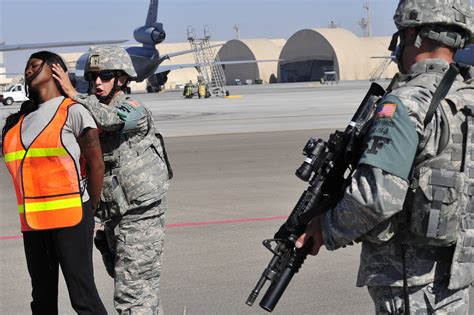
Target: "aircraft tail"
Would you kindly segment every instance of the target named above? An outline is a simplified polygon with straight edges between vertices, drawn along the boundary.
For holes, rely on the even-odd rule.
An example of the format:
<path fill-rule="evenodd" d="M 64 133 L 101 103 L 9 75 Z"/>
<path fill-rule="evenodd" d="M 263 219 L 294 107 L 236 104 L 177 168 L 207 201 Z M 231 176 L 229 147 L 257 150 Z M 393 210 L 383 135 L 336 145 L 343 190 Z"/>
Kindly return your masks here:
<path fill-rule="evenodd" d="M 154 25 L 157 21 L 158 6 L 159 0 L 150 0 L 150 2 L 145 25 L 148 26 Z"/>

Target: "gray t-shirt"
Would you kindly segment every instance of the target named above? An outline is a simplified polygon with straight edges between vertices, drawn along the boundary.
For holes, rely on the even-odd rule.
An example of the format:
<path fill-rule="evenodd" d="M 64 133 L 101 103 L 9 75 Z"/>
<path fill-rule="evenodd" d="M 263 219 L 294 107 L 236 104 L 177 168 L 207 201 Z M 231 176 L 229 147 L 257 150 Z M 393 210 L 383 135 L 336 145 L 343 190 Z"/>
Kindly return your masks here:
<path fill-rule="evenodd" d="M 72 156 L 76 164 L 77 170 L 80 172 L 80 157 L 81 151 L 77 139 L 86 128 L 97 128 L 96 124 L 89 112 L 81 104 L 76 104 L 69 107 L 68 116 L 65 125 L 62 131 L 62 140 L 65 147 Z M 21 135 L 24 146 L 29 147 L 34 140 L 52 119 L 62 101 L 65 99 L 61 96 L 50 100 L 39 105 L 39 108 L 25 117 L 22 126 Z M 84 191 L 82 198 L 83 202 L 89 200 L 89 196 L 85 187 L 85 180 L 81 179 L 81 191 Z M 79 173 L 79 177 L 81 178 L 81 174 Z"/>

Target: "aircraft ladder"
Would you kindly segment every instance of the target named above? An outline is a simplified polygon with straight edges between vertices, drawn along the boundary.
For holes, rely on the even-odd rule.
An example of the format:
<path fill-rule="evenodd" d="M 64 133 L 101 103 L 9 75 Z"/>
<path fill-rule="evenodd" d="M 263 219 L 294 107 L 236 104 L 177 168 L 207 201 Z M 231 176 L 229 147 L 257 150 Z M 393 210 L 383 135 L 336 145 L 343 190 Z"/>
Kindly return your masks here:
<path fill-rule="evenodd" d="M 196 38 L 193 27 L 188 27 L 188 40 L 191 46 L 197 67 L 196 68 L 201 78 L 203 79 L 208 86 L 208 91 L 213 95 L 224 97 L 228 94 L 225 88 L 226 82 L 225 75 L 219 58 L 210 44 L 210 38 L 209 31 L 207 27 L 204 28 L 204 38 Z"/>
<path fill-rule="evenodd" d="M 372 81 L 376 81 L 382 78 L 382 77 L 385 72 L 385 71 L 389 66 L 392 61 L 390 58 L 388 58 L 382 60 L 377 67 L 371 74 L 369 80 Z"/>

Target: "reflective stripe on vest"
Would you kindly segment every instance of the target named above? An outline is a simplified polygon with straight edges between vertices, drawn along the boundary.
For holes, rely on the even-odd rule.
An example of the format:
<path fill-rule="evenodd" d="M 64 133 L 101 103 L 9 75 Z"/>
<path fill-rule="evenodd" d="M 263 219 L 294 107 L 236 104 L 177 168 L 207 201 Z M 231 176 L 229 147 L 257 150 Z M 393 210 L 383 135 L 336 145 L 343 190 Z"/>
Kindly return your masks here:
<path fill-rule="evenodd" d="M 33 202 L 28 202 L 23 205 L 18 205 L 19 213 L 25 213 L 25 206 L 27 212 L 31 212 L 46 211 L 62 209 L 69 208 L 77 207 L 82 205 L 82 202 L 80 194 L 75 197 L 64 199 L 48 201 L 37 202 L 31 201 Z"/>
<path fill-rule="evenodd" d="M 79 180 L 75 162 L 63 145 L 61 139 L 61 133 L 67 119 L 69 107 L 75 103 L 71 99 L 65 99 L 59 106 L 55 114 L 41 133 L 37 136 L 28 149 L 24 148 L 21 139 L 21 128 L 24 116 L 20 118 L 19 122 L 7 132 L 3 145 L 4 158 L 13 180 L 17 196 L 18 208 L 22 225 L 22 231 L 61 228 L 77 225 L 82 219 L 82 203 Z"/>
<path fill-rule="evenodd" d="M 68 154 L 65 148 L 33 148 L 27 151 L 26 157 L 36 157 L 57 156 L 64 156 L 68 155 Z M 17 160 L 22 160 L 25 156 L 25 150 L 19 150 L 21 151 L 13 152 L 6 154 L 4 158 L 6 163 Z"/>

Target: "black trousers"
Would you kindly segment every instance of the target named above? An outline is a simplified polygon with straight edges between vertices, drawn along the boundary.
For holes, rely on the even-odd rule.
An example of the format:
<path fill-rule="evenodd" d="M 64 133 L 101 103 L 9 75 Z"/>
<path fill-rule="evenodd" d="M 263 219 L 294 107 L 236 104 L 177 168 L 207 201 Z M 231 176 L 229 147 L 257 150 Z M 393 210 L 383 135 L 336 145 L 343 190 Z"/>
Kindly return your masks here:
<path fill-rule="evenodd" d="M 78 314 L 108 314 L 98 294 L 94 280 L 92 254 L 92 250 L 94 223 L 93 214 L 90 203 L 86 201 L 83 205 L 83 218 L 80 224 L 73 227 L 54 230 L 24 232 L 23 237 L 28 269 L 32 284 L 32 296 L 31 309 L 33 314 L 58 314 L 58 278 L 60 265 L 64 276 L 72 306 Z"/>

